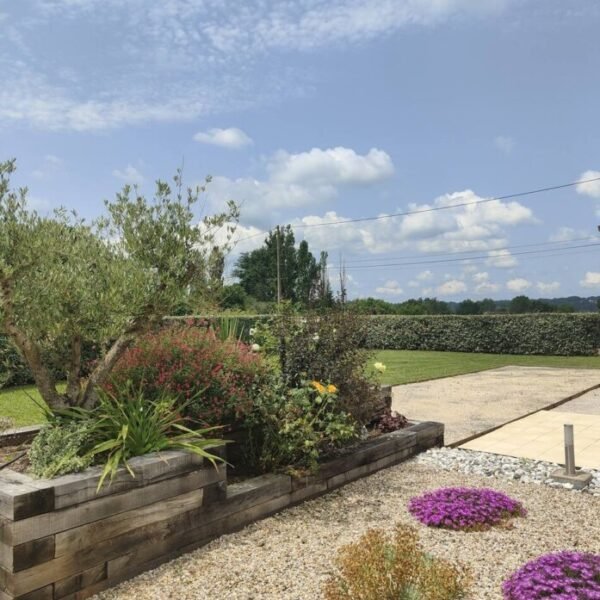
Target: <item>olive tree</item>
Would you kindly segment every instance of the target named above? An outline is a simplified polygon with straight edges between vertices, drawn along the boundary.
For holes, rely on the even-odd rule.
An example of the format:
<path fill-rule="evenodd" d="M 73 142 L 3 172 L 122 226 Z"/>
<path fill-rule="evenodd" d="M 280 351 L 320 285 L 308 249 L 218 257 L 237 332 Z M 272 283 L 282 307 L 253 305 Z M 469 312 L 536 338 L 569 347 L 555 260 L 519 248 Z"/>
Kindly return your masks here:
<path fill-rule="evenodd" d="M 200 289 L 198 283 L 206 280 L 210 253 L 214 251 L 216 233 L 225 227 L 227 241 L 231 238 L 238 215 L 237 207 L 231 201 L 223 213 L 198 219 L 193 214 L 205 186 L 184 189 L 179 170 L 173 187 L 157 180 L 154 198 L 148 201 L 135 187 L 125 186 L 113 201 L 105 201 L 106 215 L 90 223 L 63 209 L 55 211 L 52 216 L 43 216 L 27 207 L 27 188 L 12 189 L 9 180 L 17 164 L 11 160 L 0 164 L 0 331 L 10 338 L 28 365 L 42 396 L 51 408 L 69 405 L 92 407 L 96 401 L 95 388 L 106 381 L 119 357 L 140 335 L 160 325 L 164 317 L 183 301 L 191 288 Z M 98 348 L 99 358 L 90 369 L 84 370 L 83 348 L 91 344 Z M 57 360 L 67 382 L 64 391 L 57 390 Z"/>

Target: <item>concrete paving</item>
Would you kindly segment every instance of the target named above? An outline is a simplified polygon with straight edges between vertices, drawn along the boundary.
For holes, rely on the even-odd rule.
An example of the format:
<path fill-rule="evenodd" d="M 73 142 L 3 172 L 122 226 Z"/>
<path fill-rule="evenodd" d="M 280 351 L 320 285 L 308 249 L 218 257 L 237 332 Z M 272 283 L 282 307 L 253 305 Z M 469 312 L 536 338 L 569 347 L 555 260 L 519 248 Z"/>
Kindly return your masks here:
<path fill-rule="evenodd" d="M 541 460 L 563 464 L 565 459 L 564 448 L 564 424 L 572 424 L 574 429 L 576 467 L 600 469 L 600 415 L 593 415 L 552 410 L 548 411 L 543 410 L 534 414 L 509 424 L 460 446 L 461 448 L 523 458 Z"/>
<path fill-rule="evenodd" d="M 600 370 L 588 369 L 566 369 L 531 367 L 504 367 L 499 369 L 394 387 L 392 408 L 411 419 L 440 421 L 446 424 L 445 444 L 452 444 L 536 411 L 547 408 L 556 403 L 600 385 Z"/>

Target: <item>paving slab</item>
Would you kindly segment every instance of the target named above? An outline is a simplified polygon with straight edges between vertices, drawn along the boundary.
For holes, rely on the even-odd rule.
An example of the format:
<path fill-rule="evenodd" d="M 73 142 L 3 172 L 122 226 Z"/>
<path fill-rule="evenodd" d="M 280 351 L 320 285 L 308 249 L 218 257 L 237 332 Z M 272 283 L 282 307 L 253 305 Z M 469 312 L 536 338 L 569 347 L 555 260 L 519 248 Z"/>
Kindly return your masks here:
<path fill-rule="evenodd" d="M 600 415 L 593 415 L 552 410 L 548 411 L 543 410 L 532 415 L 506 425 L 490 433 L 477 438 L 460 446 L 465 449 L 487 452 L 522 458 L 541 460 L 564 464 L 564 424 L 572 424 L 574 429 L 576 467 L 600 469 Z"/>
<path fill-rule="evenodd" d="M 445 444 L 452 444 L 529 414 L 550 407 L 559 402 L 600 386 L 600 371 L 593 369 L 571 369 L 536 367 L 510 367 L 398 386 L 394 386 L 392 408 L 411 419 L 439 421 L 445 424 Z"/>

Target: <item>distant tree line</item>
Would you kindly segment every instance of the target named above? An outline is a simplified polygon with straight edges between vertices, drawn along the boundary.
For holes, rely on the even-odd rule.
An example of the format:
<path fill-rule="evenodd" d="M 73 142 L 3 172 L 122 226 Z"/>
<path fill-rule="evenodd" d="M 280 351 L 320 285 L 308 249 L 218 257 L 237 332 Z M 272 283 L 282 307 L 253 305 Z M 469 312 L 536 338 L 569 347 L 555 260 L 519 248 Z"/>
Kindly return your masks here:
<path fill-rule="evenodd" d="M 425 298 L 411 299 L 403 302 L 393 303 L 374 298 L 358 299 L 348 302 L 348 307 L 360 314 L 382 315 L 386 314 L 393 315 L 437 315 L 454 314 L 463 315 L 500 314 L 517 314 L 561 312 L 566 313 L 574 312 L 574 308 L 569 304 L 556 305 L 540 300 L 531 299 L 526 296 L 522 295 L 516 297 L 509 301 L 496 301 L 488 298 L 476 301 L 468 299 L 458 303 L 450 303 L 431 298 Z"/>

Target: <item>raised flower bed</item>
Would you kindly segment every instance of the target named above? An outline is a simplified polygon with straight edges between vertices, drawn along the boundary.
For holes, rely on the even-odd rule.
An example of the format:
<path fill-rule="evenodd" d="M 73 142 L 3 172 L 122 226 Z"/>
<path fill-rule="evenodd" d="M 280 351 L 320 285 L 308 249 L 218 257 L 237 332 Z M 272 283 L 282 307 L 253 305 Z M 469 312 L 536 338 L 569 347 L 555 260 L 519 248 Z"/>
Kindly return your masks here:
<path fill-rule="evenodd" d="M 231 532 L 259 519 L 304 500 L 318 496 L 349 482 L 405 460 L 423 450 L 443 443 L 443 425 L 438 422 L 411 423 L 407 428 L 380 436 L 357 445 L 350 452 L 322 464 L 316 474 L 300 479 L 281 474 L 268 474 L 227 486 L 226 468 L 203 464 L 198 457 L 183 452 L 169 452 L 137 458 L 129 461 L 137 477 L 133 478 L 121 469 L 112 484 L 96 491 L 100 470 L 96 468 L 50 480 L 38 480 L 6 469 L 0 472 L 0 600 L 82 599 L 201 545 L 222 534 Z"/>

